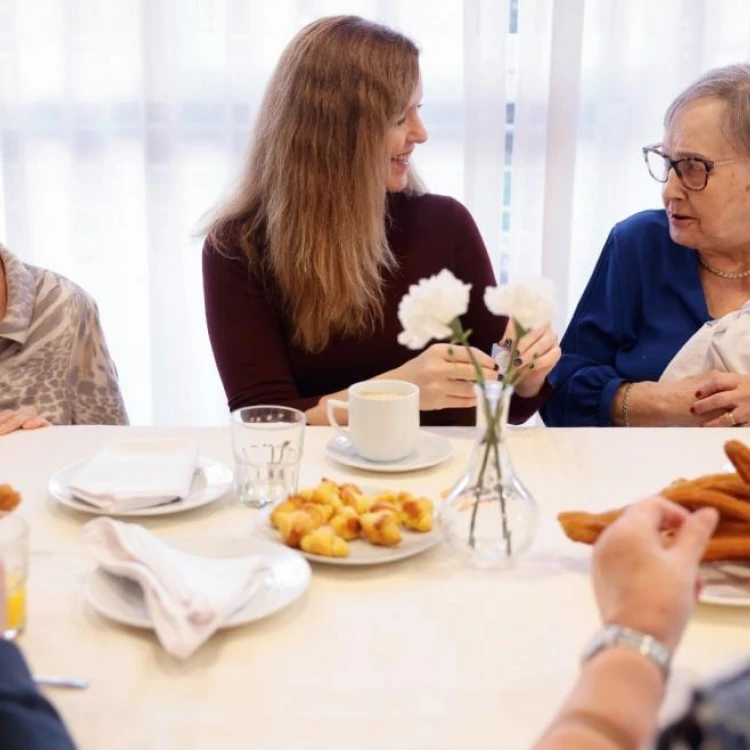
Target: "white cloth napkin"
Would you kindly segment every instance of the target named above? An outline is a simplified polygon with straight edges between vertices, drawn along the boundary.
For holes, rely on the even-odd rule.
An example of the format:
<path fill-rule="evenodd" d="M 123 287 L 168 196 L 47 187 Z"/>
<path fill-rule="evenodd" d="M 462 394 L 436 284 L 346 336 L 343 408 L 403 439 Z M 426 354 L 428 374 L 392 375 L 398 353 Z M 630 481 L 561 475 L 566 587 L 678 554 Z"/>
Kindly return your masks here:
<path fill-rule="evenodd" d="M 69 481 L 69 488 L 75 496 L 107 512 L 119 512 L 146 508 L 186 498 L 189 493 L 198 458 L 198 451 L 195 445 L 184 440 L 166 439 L 162 440 L 129 440 L 114 442 L 107 445 L 91 458 Z"/>
<path fill-rule="evenodd" d="M 167 652 L 181 659 L 189 657 L 220 627 L 257 592 L 270 568 L 266 558 L 260 555 L 237 558 L 209 558 L 188 554 L 167 546 L 140 525 L 123 523 L 107 518 L 99 518 L 84 525 L 84 533 L 89 549 L 101 568 L 112 574 L 130 579 L 142 586 L 145 602 L 158 638 Z"/>
<path fill-rule="evenodd" d="M 716 320 L 707 322 L 688 340 L 671 361 L 660 377 L 660 382 L 673 382 L 712 370 L 742 374 L 750 374 L 750 299 L 741 309 L 730 313 Z"/>

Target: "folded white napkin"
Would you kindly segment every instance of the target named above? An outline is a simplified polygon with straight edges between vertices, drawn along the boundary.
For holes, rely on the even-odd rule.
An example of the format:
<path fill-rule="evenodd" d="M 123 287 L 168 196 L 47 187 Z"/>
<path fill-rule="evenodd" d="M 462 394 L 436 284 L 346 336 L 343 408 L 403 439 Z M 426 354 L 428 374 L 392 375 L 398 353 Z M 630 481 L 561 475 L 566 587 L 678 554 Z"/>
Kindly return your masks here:
<path fill-rule="evenodd" d="M 707 322 L 687 341 L 674 357 L 660 377 L 660 382 L 673 382 L 712 370 L 742 374 L 750 374 L 750 299 L 741 308 L 718 319 Z"/>
<path fill-rule="evenodd" d="M 107 512 L 119 512 L 146 508 L 186 498 L 189 493 L 198 458 L 198 451 L 195 445 L 184 440 L 166 439 L 162 440 L 129 440 L 110 443 L 103 448 L 74 475 L 69 482 L 69 487 L 73 495 Z"/>
<path fill-rule="evenodd" d="M 239 609 L 247 603 L 260 587 L 270 567 L 265 557 L 260 555 L 237 558 L 209 558 L 188 554 L 167 546 L 140 525 L 123 523 L 107 518 L 99 518 L 84 525 L 84 534 L 90 550 L 100 567 L 109 573 L 131 579 L 142 587 L 146 604 L 159 641 L 169 653 L 181 659 L 189 657 Z"/>

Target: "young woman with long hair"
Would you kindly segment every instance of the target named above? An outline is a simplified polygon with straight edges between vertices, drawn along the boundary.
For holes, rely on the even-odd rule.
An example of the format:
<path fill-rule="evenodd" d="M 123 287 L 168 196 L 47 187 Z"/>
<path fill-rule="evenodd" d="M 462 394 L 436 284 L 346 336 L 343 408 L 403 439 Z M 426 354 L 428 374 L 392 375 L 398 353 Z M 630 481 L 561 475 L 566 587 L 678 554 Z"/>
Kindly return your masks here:
<path fill-rule="evenodd" d="M 428 138 L 418 112 L 422 95 L 417 47 L 396 31 L 354 16 L 323 18 L 305 27 L 286 48 L 271 79 L 258 116 L 247 163 L 235 194 L 217 210 L 209 226 L 203 257 L 204 289 L 208 327 L 214 354 L 231 409 L 265 402 L 305 410 L 309 424 L 326 424 L 325 401 L 353 383 L 377 377 L 399 378 L 419 385 L 423 424 L 469 423 L 473 418 L 473 371 L 460 347 L 434 343 L 416 356 L 398 343 L 398 303 L 412 284 L 445 268 L 472 285 L 471 304 L 463 323 L 471 329 L 477 357 L 489 378 L 496 378 L 490 347 L 502 338 L 507 321 L 489 314 L 481 301 L 485 287 L 495 283 L 487 252 L 470 214 L 455 199 L 427 194 L 409 161 L 416 146 Z M 536 358 L 534 369 L 519 386 L 511 410 L 512 421 L 523 421 L 535 412 L 546 394 L 546 375 L 560 356 L 555 335 L 547 328 L 530 333 L 521 347 L 524 359 Z"/>

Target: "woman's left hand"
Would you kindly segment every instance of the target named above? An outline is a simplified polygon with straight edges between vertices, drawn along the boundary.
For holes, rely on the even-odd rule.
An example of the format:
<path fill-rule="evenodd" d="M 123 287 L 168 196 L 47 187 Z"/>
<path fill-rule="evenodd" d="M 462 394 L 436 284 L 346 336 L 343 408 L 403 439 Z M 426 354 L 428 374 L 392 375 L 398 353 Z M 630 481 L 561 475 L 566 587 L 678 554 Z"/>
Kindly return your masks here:
<path fill-rule="evenodd" d="M 513 363 L 522 375 L 515 387 L 515 392 L 519 395 L 526 398 L 535 396 L 539 393 L 546 378 L 561 357 L 561 351 L 558 338 L 549 324 L 538 329 L 533 330 L 524 335 L 518 342 L 518 359 Z"/>
<path fill-rule="evenodd" d="M 20 429 L 27 430 L 35 429 L 50 426 L 50 422 L 32 410 L 26 408 L 22 408 L 16 411 L 6 410 L 0 412 L 0 436 L 5 435 Z"/>
<path fill-rule="evenodd" d="M 744 426 L 750 423 L 750 375 L 743 375 L 732 373 L 714 372 L 698 385 L 696 393 L 697 400 L 693 403 L 691 410 L 694 414 L 699 415 L 716 410 L 721 410 L 723 414 L 703 424 L 704 427 L 721 427 Z"/>

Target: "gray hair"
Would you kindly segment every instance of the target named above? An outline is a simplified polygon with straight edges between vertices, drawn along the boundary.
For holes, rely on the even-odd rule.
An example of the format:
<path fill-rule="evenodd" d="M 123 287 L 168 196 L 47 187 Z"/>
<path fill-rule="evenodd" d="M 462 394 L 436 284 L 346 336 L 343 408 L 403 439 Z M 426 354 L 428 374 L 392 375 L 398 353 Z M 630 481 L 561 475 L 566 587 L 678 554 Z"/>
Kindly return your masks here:
<path fill-rule="evenodd" d="M 739 63 L 713 69 L 704 74 L 677 96 L 666 111 L 664 122 L 665 127 L 669 128 L 675 117 L 679 113 L 689 104 L 699 99 L 712 98 L 725 102 L 726 106 L 722 125 L 724 134 L 731 143 L 750 154 L 750 63 Z"/>

